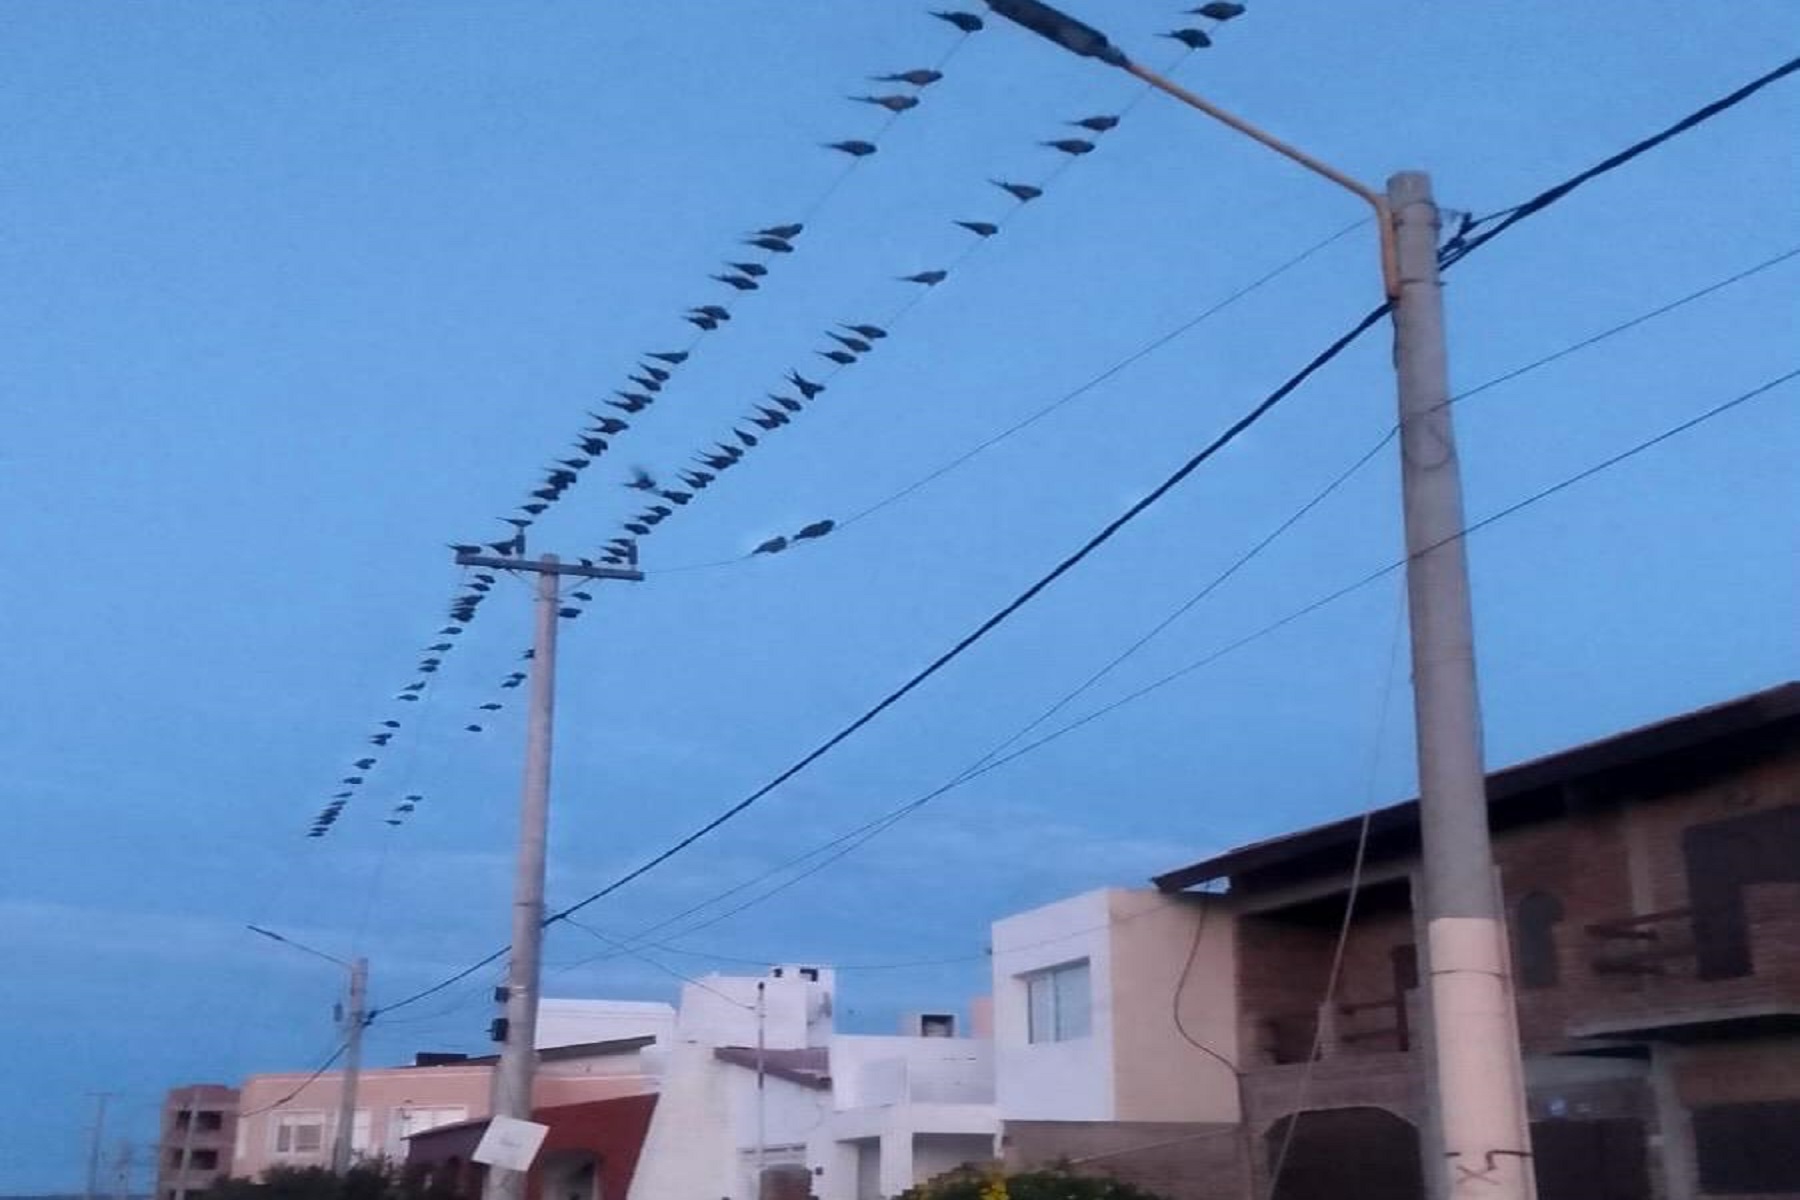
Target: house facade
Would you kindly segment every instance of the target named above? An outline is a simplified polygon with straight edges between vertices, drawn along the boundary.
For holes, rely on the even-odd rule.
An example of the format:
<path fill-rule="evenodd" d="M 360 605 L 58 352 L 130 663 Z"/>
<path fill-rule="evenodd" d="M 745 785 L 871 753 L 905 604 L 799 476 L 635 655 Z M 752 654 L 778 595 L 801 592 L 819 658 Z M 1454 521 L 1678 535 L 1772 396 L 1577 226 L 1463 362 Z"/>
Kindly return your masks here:
<path fill-rule="evenodd" d="M 155 1197 L 159 1200 L 183 1200 L 205 1190 L 231 1171 L 239 1108 L 239 1090 L 222 1084 L 200 1083 L 175 1087 L 166 1094 L 161 1111 Z"/>
<path fill-rule="evenodd" d="M 1515 996 L 1540 1200 L 1700 1200 L 1705 1197 L 1800 1198 L 1800 685 L 1789 684 L 1493 773 L 1488 782 L 1490 824 L 1512 947 Z M 1440 1200 L 1432 1139 L 1434 1092 L 1424 947 L 1417 803 L 1376 811 L 1357 817 L 1238 849 L 1167 873 L 1154 882 L 1172 900 L 1206 887 L 1214 921 L 1233 932 L 1208 973 L 1193 969 L 1171 990 L 1171 963 L 1191 964 L 1199 955 L 1168 945 L 1151 971 L 1118 967 L 1116 956 L 1041 947 L 1038 961 L 1006 957 L 1012 922 L 996 928 L 996 1000 L 1000 1098 L 1009 1159 L 1022 1164 L 1060 1158 L 1134 1179 L 1182 1200 L 1224 1200 L 1250 1194 L 1293 1200 L 1359 1195 Z M 1202 1128 L 1129 1145 L 1123 1078 L 1136 1070 L 1118 1051 L 1119 1010 L 1131 1007 L 1154 1039 L 1165 1036 L 1187 1004 L 1232 1024 L 1195 1037 L 1223 1069 L 1188 1068 L 1191 1099 L 1225 1121 L 1235 1095 L 1240 1118 L 1235 1140 Z M 1081 1000 L 1066 1000 L 1044 974 L 1084 961 L 1087 996 L 1085 1045 L 1019 1070 L 1018 1031 L 1082 1032 Z M 1029 1100 L 1055 1070 L 1075 1070 L 1086 1080 L 1060 1101 Z M 1080 897 L 1115 939 L 1125 914 Z M 1055 907 L 1025 916 L 1048 928 L 1074 921 Z M 1058 1130 L 1041 1119 L 1084 1122 Z"/>

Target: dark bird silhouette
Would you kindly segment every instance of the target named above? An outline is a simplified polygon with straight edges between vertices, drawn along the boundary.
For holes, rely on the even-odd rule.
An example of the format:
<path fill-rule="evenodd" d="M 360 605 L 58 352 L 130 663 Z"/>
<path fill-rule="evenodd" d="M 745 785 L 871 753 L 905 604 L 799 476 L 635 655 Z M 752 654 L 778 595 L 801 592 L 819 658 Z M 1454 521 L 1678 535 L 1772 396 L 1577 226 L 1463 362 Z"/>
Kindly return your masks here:
<path fill-rule="evenodd" d="M 651 531 L 650 526 L 636 522 L 625 522 L 623 527 L 634 534 L 641 536 L 648 535 Z"/>
<path fill-rule="evenodd" d="M 711 278 L 720 282 L 727 284 L 740 291 L 748 291 L 757 290 L 760 285 L 753 279 L 739 275 L 726 275 L 712 274 Z"/>
<path fill-rule="evenodd" d="M 662 381 L 649 376 L 629 375 L 628 379 L 648 393 L 659 393 L 663 387 Z"/>
<path fill-rule="evenodd" d="M 639 363 L 637 368 L 659 382 L 668 382 L 672 377 L 671 371 L 646 363 Z M 664 358 L 662 354 L 650 354 L 645 357 L 656 358 Z"/>
<path fill-rule="evenodd" d="M 702 305 L 688 311 L 708 317 L 716 321 L 723 322 L 730 320 L 730 312 L 720 305 Z M 799 229 L 797 225 L 791 228 Z"/>
<path fill-rule="evenodd" d="M 513 538 L 502 542 L 487 543 L 500 556 L 518 556 L 524 554 L 525 540 L 522 532 Z"/>
<path fill-rule="evenodd" d="M 869 353 L 873 347 L 868 341 L 834 332 L 827 331 L 827 336 L 838 342 L 854 353 L 861 354 Z"/>
<path fill-rule="evenodd" d="M 594 418 L 594 423 L 590 428 L 594 433 L 606 435 L 616 435 L 629 429 L 630 425 L 621 419 L 593 414 L 588 414 Z"/>
<path fill-rule="evenodd" d="M 380 733 L 369 736 L 368 741 L 374 745 L 384 747 L 388 745 L 391 740 L 392 733 Z"/>
<path fill-rule="evenodd" d="M 353 765 L 356 769 L 364 771 L 372 769 L 376 764 L 377 760 L 373 758 L 365 757 L 354 762 Z"/>
<path fill-rule="evenodd" d="M 1110 115 L 1099 115 L 1069 122 L 1071 125 L 1097 133 L 1104 133 L 1116 127 L 1121 121 L 1121 117 Z"/>
<path fill-rule="evenodd" d="M 953 25 L 964 33 L 972 33 L 980 31 L 986 26 L 981 16 L 969 13 L 954 11 L 934 11 L 930 14 Z"/>
<path fill-rule="evenodd" d="M 1225 0 L 1214 0 L 1188 12 L 1197 15 L 1221 22 L 1230 20 L 1243 14 L 1246 10 L 1245 5 Z"/>
<path fill-rule="evenodd" d="M 510 678 L 499 686 L 505 689 L 513 689 L 519 687 L 524 677 Z"/>
<path fill-rule="evenodd" d="M 999 232 L 999 226 L 993 223 L 978 221 L 965 221 L 957 220 L 955 224 L 972 232 L 983 238 L 991 237 Z"/>
<path fill-rule="evenodd" d="M 345 792 L 333 793 L 332 800 L 342 800 L 352 797 L 355 793 L 346 791 Z M 341 807 L 341 805 L 331 806 L 334 807 Z"/>
<path fill-rule="evenodd" d="M 582 614 L 582 610 L 577 607 L 565 607 L 558 608 L 558 615 L 563 619 L 567 619 L 571 620 L 577 618 Z"/>
<path fill-rule="evenodd" d="M 847 97 L 852 100 L 877 106 L 896 114 L 906 111 L 918 106 L 920 102 L 917 97 L 903 94 L 891 94 L 881 96 L 867 95 Z"/>
<path fill-rule="evenodd" d="M 1159 35 L 1170 39 L 1179 41 L 1191 50 L 1196 50 L 1212 46 L 1212 39 L 1207 33 L 1198 29 L 1184 28 L 1175 30 Z"/>
<path fill-rule="evenodd" d="M 854 157 L 864 157 L 876 153 L 877 147 L 871 143 L 859 140 L 848 140 L 826 144 L 826 148 L 834 149 Z"/>
<path fill-rule="evenodd" d="M 760 229 L 754 231 L 757 236 L 766 236 L 791 241 L 799 236 L 804 231 L 804 225 L 800 223 L 788 223 Z"/>
<path fill-rule="evenodd" d="M 619 400 L 607 401 L 608 405 L 634 415 L 648 408 L 655 402 L 653 397 L 646 394 L 621 391 L 615 391 L 614 395 L 619 396 Z"/>
<path fill-rule="evenodd" d="M 584 603 L 593 601 L 593 595 L 586 591 L 577 590 L 570 593 L 571 597 Z"/>
<path fill-rule="evenodd" d="M 524 504 L 520 506 L 521 511 L 526 512 L 535 516 L 540 515 L 548 509 L 548 503 L 538 502 Z"/>
<path fill-rule="evenodd" d="M 626 481 L 625 486 L 638 490 L 649 491 L 655 488 L 656 482 L 652 476 L 641 467 L 633 466 L 630 479 Z"/>
<path fill-rule="evenodd" d="M 717 452 L 725 457 L 734 464 L 744 457 L 744 450 L 736 446 L 724 443 L 716 443 L 715 447 Z"/>
<path fill-rule="evenodd" d="M 425 648 L 431 652 L 438 653 L 447 652 L 453 648 L 453 643 L 445 642 L 439 642 Z"/>
<path fill-rule="evenodd" d="M 560 464 L 568 467 L 573 470 L 580 471 L 591 465 L 591 461 L 587 458 L 570 458 L 555 460 Z"/>
<path fill-rule="evenodd" d="M 793 535 L 795 540 L 808 539 L 814 539 L 825 536 L 835 529 L 836 525 L 835 520 L 825 519 L 807 525 Z"/>
<path fill-rule="evenodd" d="M 1094 143 L 1083 139 L 1056 139 L 1045 141 L 1040 144 L 1072 156 L 1081 156 L 1092 152 L 1096 148 Z"/>
<path fill-rule="evenodd" d="M 795 413 L 802 411 L 803 407 L 802 402 L 789 397 L 772 393 L 765 393 L 767 397 L 788 412 Z"/>
<path fill-rule="evenodd" d="M 511 525 L 522 532 L 533 524 L 531 520 L 523 518 L 513 517 L 502 518 L 503 522 Z"/>
<path fill-rule="evenodd" d="M 758 443 L 758 439 L 752 434 L 747 431 L 740 429 L 734 429 L 733 431 L 742 443 L 747 447 L 755 447 Z"/>
<path fill-rule="evenodd" d="M 815 351 L 818 355 L 840 365 L 851 365 L 858 361 L 856 355 L 842 349 L 836 349 L 825 351 Z"/>
<path fill-rule="evenodd" d="M 716 472 L 721 472 L 735 465 L 735 460 L 714 454 L 699 456 L 698 460 Z"/>
<path fill-rule="evenodd" d="M 719 321 L 714 318 L 699 314 L 690 313 L 682 318 L 686 321 L 707 332 L 716 331 L 719 327 Z"/>
<path fill-rule="evenodd" d="M 916 87 L 922 88 L 943 79 L 942 72 L 930 69 L 915 69 L 891 74 L 870 77 L 872 81 L 881 82 L 901 83 Z"/>
<path fill-rule="evenodd" d="M 410 813 L 416 810 L 416 803 L 409 802 L 397 805 L 394 811 L 404 813 Z"/>
<path fill-rule="evenodd" d="M 659 489 L 657 494 L 678 506 L 685 506 L 693 500 L 693 494 L 672 489 Z"/>
<path fill-rule="evenodd" d="M 473 733 L 478 733 L 483 732 L 483 725 L 472 723 L 465 726 L 465 731 Z"/>
<path fill-rule="evenodd" d="M 759 236 L 745 240 L 744 244 L 756 247 L 772 253 L 785 254 L 794 252 L 794 248 L 788 241 L 774 237 Z"/>
<path fill-rule="evenodd" d="M 606 544 L 606 548 L 617 553 L 628 556 L 635 556 L 636 548 L 635 543 L 629 539 L 621 538 L 613 538 Z"/>
<path fill-rule="evenodd" d="M 345 777 L 340 781 L 344 784 L 352 786 L 360 786 L 364 781 L 363 776 L 357 775 Z"/>
<path fill-rule="evenodd" d="M 546 477 L 548 482 L 553 486 L 566 488 L 577 482 L 579 477 L 575 472 L 566 469 L 558 468 L 550 471 Z M 612 418 L 601 418 L 606 421 Z"/>
<path fill-rule="evenodd" d="M 386 720 L 380 723 L 383 727 L 396 730 L 401 728 L 401 723 L 394 720 Z"/>
<path fill-rule="evenodd" d="M 482 548 L 481 546 L 472 544 L 450 544 L 449 546 L 457 555 L 479 555 Z"/>
<path fill-rule="evenodd" d="M 397 827 L 403 823 L 400 819 L 393 817 L 383 819 L 385 824 Z"/>
<path fill-rule="evenodd" d="M 685 485 L 697 491 L 704 489 L 716 477 L 705 472 L 695 471 L 682 471 L 678 476 Z"/>
<path fill-rule="evenodd" d="M 1043 194 L 1043 189 L 1032 185 L 1014 183 L 998 180 L 990 180 L 994 185 L 1004 190 L 1021 202 L 1028 202 L 1037 198 Z"/>
<path fill-rule="evenodd" d="M 452 626 L 443 628 L 436 632 L 440 635 L 460 635 L 462 631 L 460 628 Z"/>
<path fill-rule="evenodd" d="M 425 682 L 421 681 L 416 681 L 404 686 L 401 690 L 406 693 L 415 693 L 421 691 L 427 686 Z"/>
<path fill-rule="evenodd" d="M 497 702 L 488 702 L 479 706 L 479 710 L 484 711 L 497 711 L 501 710 L 503 706 Z"/>
<path fill-rule="evenodd" d="M 530 494 L 547 502 L 553 502 L 559 498 L 562 489 L 547 487 L 533 490 Z"/>
<path fill-rule="evenodd" d="M 689 353 L 685 351 L 676 351 L 674 352 L 651 352 L 648 357 L 674 365 L 678 365 L 685 362 L 689 357 Z M 664 372 L 661 377 L 666 378 L 668 373 Z"/>
<path fill-rule="evenodd" d="M 944 270 L 931 270 L 899 278 L 901 281 L 917 283 L 926 286 L 935 286 L 943 281 L 947 276 L 948 272 Z"/>
<path fill-rule="evenodd" d="M 798 389 L 806 400 L 811 400 L 815 398 L 826 390 L 825 385 L 810 381 L 801 376 L 797 372 L 790 370 L 786 379 Z"/>
<path fill-rule="evenodd" d="M 768 274 L 768 267 L 760 263 L 748 262 L 731 262 L 726 264 L 746 276 L 754 278 L 762 278 Z"/>
<path fill-rule="evenodd" d="M 760 415 L 751 417 L 752 422 L 765 431 L 772 431 L 784 425 L 791 423 L 791 418 L 785 413 L 780 410 L 759 406 L 757 411 Z"/>
<path fill-rule="evenodd" d="M 763 542 L 753 549 L 752 554 L 770 554 L 777 553 L 787 548 L 789 540 L 783 536 L 777 536 Z"/>
<path fill-rule="evenodd" d="M 604 454 L 608 448 L 608 443 L 599 438 L 584 436 L 578 443 L 581 449 L 586 453 L 597 457 Z"/>
<path fill-rule="evenodd" d="M 840 327 L 847 329 L 871 341 L 885 339 L 888 335 L 886 330 L 878 326 L 867 324 L 845 324 Z"/>

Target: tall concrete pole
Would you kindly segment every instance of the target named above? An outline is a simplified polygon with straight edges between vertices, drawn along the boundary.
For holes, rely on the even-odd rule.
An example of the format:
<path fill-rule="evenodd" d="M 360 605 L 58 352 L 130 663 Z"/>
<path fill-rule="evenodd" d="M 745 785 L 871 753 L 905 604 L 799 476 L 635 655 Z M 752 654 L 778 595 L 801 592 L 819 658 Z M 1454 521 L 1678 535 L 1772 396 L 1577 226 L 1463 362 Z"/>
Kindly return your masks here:
<path fill-rule="evenodd" d="M 505 1004 L 505 1035 L 494 1077 L 492 1111 L 496 1115 L 530 1121 L 536 1062 L 535 1038 L 539 1001 L 555 680 L 556 641 L 559 613 L 557 556 L 544 555 L 538 566 L 526 749 L 521 798 L 520 831 L 511 926 L 512 936 Z M 524 1200 L 526 1173 L 490 1166 L 484 1188 L 484 1200 Z"/>
<path fill-rule="evenodd" d="M 341 1176 L 348 1170 L 352 1162 L 355 1119 L 357 1108 L 363 1032 L 366 1025 L 368 963 L 365 957 L 353 958 L 349 967 L 347 1005 L 344 1025 L 345 1045 L 344 1067 L 341 1078 L 339 1113 L 331 1158 L 331 1171 Z"/>
<path fill-rule="evenodd" d="M 1447 1197 L 1492 1200 L 1534 1200 L 1535 1190 L 1507 951 L 1489 834 L 1459 465 L 1452 427 L 1442 300 L 1437 258 L 1439 219 L 1427 174 L 1407 171 L 1389 179 L 1387 202 L 1396 226 L 1398 286 L 1394 304 L 1407 569 L 1421 812 L 1429 984 Z"/>
<path fill-rule="evenodd" d="M 106 1113 L 109 1099 L 115 1093 L 107 1092 L 90 1093 L 95 1099 L 95 1116 L 90 1132 L 85 1185 L 85 1200 L 96 1200 L 99 1184 L 102 1139 L 104 1135 Z"/>

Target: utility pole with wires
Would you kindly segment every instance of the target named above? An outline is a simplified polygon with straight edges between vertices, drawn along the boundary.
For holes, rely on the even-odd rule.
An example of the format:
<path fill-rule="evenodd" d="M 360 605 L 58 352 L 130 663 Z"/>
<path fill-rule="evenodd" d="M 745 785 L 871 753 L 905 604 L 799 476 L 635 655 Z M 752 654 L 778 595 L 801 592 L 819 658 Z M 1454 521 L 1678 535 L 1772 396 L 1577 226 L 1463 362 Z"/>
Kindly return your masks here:
<path fill-rule="evenodd" d="M 544 915 L 544 895 L 553 733 L 557 631 L 562 613 L 558 586 L 561 576 L 641 582 L 644 576 L 638 569 L 562 563 L 556 555 L 544 555 L 536 560 L 457 553 L 457 565 L 537 574 L 537 582 L 518 852 L 511 916 L 512 935 L 502 1014 L 493 1027 L 501 1048 L 493 1079 L 491 1111 L 494 1116 L 530 1121 L 536 1064 L 535 1036 L 538 1014 Z M 524 1200 L 526 1174 L 495 1165 L 487 1170 L 483 1200 Z"/>
<path fill-rule="evenodd" d="M 1436 1196 L 1493 1200 L 1534 1200 L 1535 1186 L 1513 991 L 1490 838 L 1463 519 L 1460 472 L 1453 435 L 1438 255 L 1439 219 L 1427 175 L 1413 171 L 1394 175 L 1385 195 L 1130 59 L 1100 31 L 1039 0 L 987 0 L 993 11 L 1071 52 L 1122 70 L 1349 192 L 1371 207 L 1379 236 L 1384 289 L 1393 318 L 1402 459 L 1402 488 L 1420 789 L 1428 991 L 1436 1081 L 1435 1114 L 1444 1160 L 1429 1164 Z M 1218 5 L 1231 16 L 1240 6 Z"/>
<path fill-rule="evenodd" d="M 104 1136 L 107 1109 L 110 1098 L 118 1093 L 102 1091 L 89 1093 L 95 1102 L 93 1123 L 90 1127 L 84 1194 L 85 1200 L 97 1200 L 100 1180 L 101 1149 Z"/>

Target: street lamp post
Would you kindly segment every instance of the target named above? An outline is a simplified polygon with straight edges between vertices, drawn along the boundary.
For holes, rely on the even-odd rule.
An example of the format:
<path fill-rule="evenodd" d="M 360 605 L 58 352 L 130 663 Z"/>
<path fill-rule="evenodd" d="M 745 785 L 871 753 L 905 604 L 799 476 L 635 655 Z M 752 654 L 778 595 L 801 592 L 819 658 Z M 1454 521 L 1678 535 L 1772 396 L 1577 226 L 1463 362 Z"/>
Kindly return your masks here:
<path fill-rule="evenodd" d="M 363 1032 L 368 1023 L 367 1010 L 368 962 L 361 956 L 346 961 L 257 925 L 247 925 L 249 931 L 345 969 L 348 975 L 347 993 L 341 1025 L 344 1038 L 342 1082 L 338 1117 L 329 1165 L 333 1173 L 341 1175 L 349 1169 L 352 1160 L 354 1128 L 360 1072 Z"/>
<path fill-rule="evenodd" d="M 1075 53 L 1121 69 L 1353 193 L 1373 209 L 1380 239 L 1383 287 L 1394 318 L 1408 590 L 1419 772 L 1430 1011 L 1443 1161 L 1433 1169 L 1436 1195 L 1531 1200 L 1535 1194 L 1512 986 L 1489 835 L 1467 566 L 1462 540 L 1463 516 L 1460 477 L 1449 404 L 1447 360 L 1437 256 L 1438 215 L 1427 175 L 1411 171 L 1392 176 L 1385 196 L 1131 60 L 1101 32 L 1038 0 L 987 0 L 991 9 Z"/>

